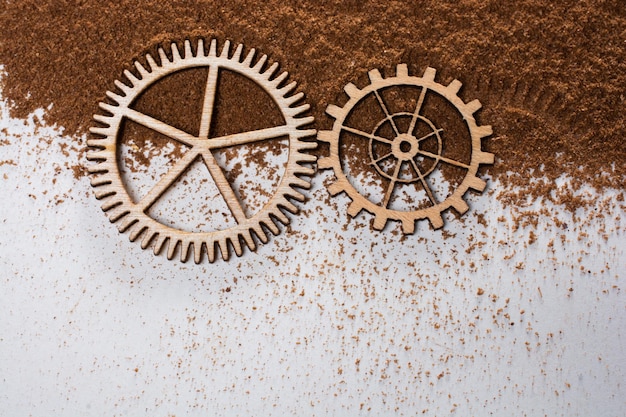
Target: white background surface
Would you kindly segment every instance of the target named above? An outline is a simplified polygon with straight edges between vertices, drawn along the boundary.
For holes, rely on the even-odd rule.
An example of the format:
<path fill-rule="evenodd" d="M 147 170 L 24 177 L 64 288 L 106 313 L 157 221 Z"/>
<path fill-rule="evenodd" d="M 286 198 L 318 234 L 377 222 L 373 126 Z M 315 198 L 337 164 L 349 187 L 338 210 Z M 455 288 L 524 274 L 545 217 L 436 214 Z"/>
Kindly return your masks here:
<path fill-rule="evenodd" d="M 179 263 L 142 250 L 106 220 L 86 178 L 76 179 L 71 167 L 84 163 L 84 138 L 66 138 L 53 128 L 42 127 L 35 115 L 28 121 L 10 119 L 4 103 L 1 114 L 0 291 L 0 416 L 256 415 L 437 415 L 620 416 L 626 407 L 625 305 L 624 201 L 616 201 L 617 191 L 598 195 L 590 189 L 578 192 L 597 203 L 574 214 L 540 201 L 525 207 L 506 207 L 496 198 L 500 185 L 492 180 L 484 195 L 468 194 L 471 211 L 461 219 L 446 215 L 445 233 L 420 222 L 415 236 L 402 237 L 396 224 L 381 233 L 371 229 L 367 212 L 349 221 L 345 195 L 326 201 L 330 171 L 317 174 L 302 215 L 294 217 L 290 229 L 244 257 L 208 264 Z M 528 220 L 530 226 L 515 228 L 518 219 Z M 569 186 L 566 177 L 557 187 Z"/>

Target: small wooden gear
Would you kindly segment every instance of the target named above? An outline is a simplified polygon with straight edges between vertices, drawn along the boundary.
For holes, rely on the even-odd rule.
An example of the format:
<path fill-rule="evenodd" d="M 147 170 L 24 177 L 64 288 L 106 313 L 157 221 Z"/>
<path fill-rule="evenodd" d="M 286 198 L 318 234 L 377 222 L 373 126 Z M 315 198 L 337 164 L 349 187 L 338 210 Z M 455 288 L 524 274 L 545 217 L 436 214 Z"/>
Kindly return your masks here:
<path fill-rule="evenodd" d="M 117 92 L 105 92 L 112 103 L 100 103 L 103 114 L 93 115 L 99 126 L 89 129 L 93 136 L 87 143 L 91 149 L 86 158 L 97 163 L 88 167 L 96 195 L 111 222 L 117 223 L 120 232 L 128 231 L 131 242 L 141 238 L 141 245 L 144 249 L 153 244 L 155 255 L 167 246 L 167 258 L 172 259 L 178 250 L 183 263 L 193 252 L 195 263 L 201 263 L 205 252 L 210 263 L 216 259 L 218 250 L 224 260 L 229 260 L 232 248 L 237 256 L 242 256 L 244 245 L 251 250 L 256 250 L 256 238 L 265 244 L 268 240 L 266 229 L 276 235 L 280 232 L 279 223 L 288 224 L 290 219 L 285 212 L 297 213 L 298 209 L 291 200 L 304 201 L 305 197 L 297 188 L 310 189 L 310 179 L 301 177 L 314 175 L 314 169 L 307 165 L 315 162 L 316 157 L 305 152 L 316 148 L 316 142 L 302 140 L 315 134 L 315 130 L 303 128 L 314 121 L 312 117 L 301 115 L 309 109 L 309 104 L 302 104 L 303 93 L 294 93 L 296 82 L 284 83 L 289 75 L 285 72 L 275 76 L 279 64 L 267 65 L 267 55 L 256 60 L 254 48 L 242 59 L 243 45 L 239 45 L 231 56 L 230 42 L 226 41 L 218 55 L 216 40 L 212 40 L 207 54 L 202 40 L 199 40 L 194 54 L 190 41 L 185 41 L 182 56 L 175 42 L 171 46 L 171 60 L 161 47 L 159 65 L 150 55 L 146 55 L 147 68 L 138 62 L 134 63 L 138 76 L 126 70 L 124 82 L 116 81 Z M 187 232 L 164 225 L 147 214 L 149 209 L 199 157 L 203 161 L 237 224 L 232 228 L 208 232 Z M 243 144 L 269 140 L 289 136 L 288 161 L 278 188 L 268 202 L 251 217 L 247 217 L 241 204 L 220 166 L 216 162 L 213 151 Z M 187 151 L 140 201 L 133 202 L 120 174 L 117 158 L 118 137 L 124 118 L 140 124 L 187 146 Z M 209 138 L 219 74 L 222 69 L 229 70 L 248 78 L 268 93 L 282 113 L 284 125 L 220 137 Z M 196 67 L 208 68 L 208 73 L 198 136 L 192 135 L 134 109 L 133 104 L 139 95 L 155 82 L 175 72 Z"/>
<path fill-rule="evenodd" d="M 370 84 L 361 90 L 350 82 L 344 89 L 350 100 L 342 107 L 330 104 L 325 112 L 335 120 L 332 130 L 318 132 L 318 140 L 330 144 L 330 156 L 318 160 L 318 169 L 333 169 L 336 180 L 328 189 L 333 196 L 345 191 L 352 201 L 348 208 L 349 215 L 354 217 L 364 209 L 374 215 L 374 228 L 381 231 L 389 220 L 400 221 L 405 235 L 414 233 L 416 220 L 428 219 L 435 229 L 442 227 L 444 223 L 441 213 L 451 207 L 463 215 L 469 208 L 463 197 L 469 188 L 482 192 L 487 184 L 476 175 L 480 164 L 493 164 L 495 155 L 481 150 L 481 139 L 492 134 L 491 126 L 478 126 L 473 115 L 482 107 L 477 99 L 466 104 L 457 94 L 462 85 L 457 79 L 446 86 L 435 82 L 435 69 L 428 67 L 422 77 L 410 76 L 406 64 L 399 64 L 394 77 L 384 78 L 378 70 L 369 71 Z M 388 184 L 381 201 L 372 201 L 357 191 L 344 171 L 340 155 L 340 137 L 344 131 L 368 141 L 369 163 Z M 435 93 L 455 107 L 466 125 L 471 146 L 471 161 L 465 162 L 444 156 L 443 149 L 444 141 L 442 131 L 433 121 L 421 114 L 427 94 Z M 435 195 L 428 178 L 441 164 L 448 164 L 465 170 L 465 177 L 457 188 L 444 199 Z M 427 207 L 414 210 L 398 210 L 390 208 L 390 201 L 396 186 L 405 183 L 416 183 L 426 193 L 428 200 Z M 357 105 L 368 97 L 374 97 L 385 117 L 370 131 L 351 126 L 346 121 Z M 415 101 L 416 105 L 408 111 L 392 113 L 386 104 L 382 93 L 386 88 L 407 86 L 420 91 Z M 401 117 L 410 121 L 406 129 L 400 128 L 397 122 Z M 433 149 L 427 150 L 422 145 L 427 139 L 434 143 Z M 380 134 L 382 125 L 389 125 L 389 135 Z M 378 145 L 386 145 L 387 151 L 377 153 Z M 394 167 L 390 170 L 382 168 L 382 161 Z M 409 174 L 401 176 L 399 171 L 403 168 Z M 417 125 L 421 125 L 421 133 L 417 134 Z M 431 164 L 422 163 L 427 158 Z"/>

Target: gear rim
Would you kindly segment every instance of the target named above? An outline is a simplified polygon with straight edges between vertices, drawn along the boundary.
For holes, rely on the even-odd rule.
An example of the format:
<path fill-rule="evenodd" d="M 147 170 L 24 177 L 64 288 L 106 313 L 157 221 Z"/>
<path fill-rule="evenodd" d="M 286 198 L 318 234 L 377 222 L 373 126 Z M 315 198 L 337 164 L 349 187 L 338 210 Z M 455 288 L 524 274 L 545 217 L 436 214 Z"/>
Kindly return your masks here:
<path fill-rule="evenodd" d="M 434 230 L 443 227 L 444 223 L 441 213 L 452 207 L 460 214 L 464 214 L 469 208 L 463 197 L 470 188 L 481 193 L 485 188 L 487 183 L 476 175 L 480 164 L 494 164 L 494 154 L 482 150 L 482 139 L 492 135 L 492 128 L 488 125 L 478 126 L 473 115 L 483 106 L 477 99 L 466 103 L 457 95 L 463 83 L 455 79 L 446 86 L 435 82 L 436 70 L 430 67 L 426 69 L 422 77 L 410 76 L 407 65 L 403 63 L 396 66 L 396 75 L 384 79 L 377 68 L 368 72 L 370 83 L 361 89 L 350 82 L 343 88 L 349 99 L 342 108 L 333 104 L 328 105 L 326 112 L 334 121 L 332 130 L 318 131 L 317 140 L 330 145 L 330 154 L 318 160 L 318 169 L 332 169 L 336 180 L 327 188 L 332 196 L 345 192 L 351 200 L 347 212 L 352 217 L 356 217 L 363 209 L 374 215 L 373 228 L 382 231 L 390 219 L 401 222 L 403 234 L 411 234 L 415 232 L 415 223 L 419 220 L 428 219 Z M 440 202 L 429 196 L 433 204 L 429 207 L 412 211 L 399 211 L 380 206 L 361 195 L 350 182 L 343 170 L 339 154 L 340 135 L 343 129 L 349 132 L 358 130 L 344 125 L 346 119 L 358 102 L 370 94 L 375 94 L 384 112 L 391 117 L 378 93 L 379 90 L 398 85 L 416 86 L 421 88 L 420 97 L 414 114 L 418 115 L 426 93 L 430 90 L 446 99 L 461 115 L 468 129 L 471 143 L 471 160 L 467 167 L 467 172 L 462 182 L 447 198 Z M 373 135 L 359 131 L 359 135 L 372 139 Z M 428 193 L 427 184 L 423 189 Z M 425 182 L 423 175 L 420 180 Z"/>
<path fill-rule="evenodd" d="M 278 236 L 281 225 L 288 225 L 290 221 L 288 214 L 297 214 L 300 210 L 293 202 L 305 202 L 305 196 L 300 190 L 310 189 L 310 178 L 316 171 L 307 165 L 314 164 L 317 158 L 308 152 L 316 148 L 316 143 L 302 139 L 315 136 L 316 130 L 304 128 L 315 120 L 310 116 L 304 116 L 311 106 L 302 103 L 304 93 L 296 91 L 296 82 L 286 83 L 288 72 L 277 73 L 278 63 L 268 64 L 268 56 L 264 55 L 257 59 L 256 50 L 251 48 L 243 58 L 243 44 L 239 44 L 232 53 L 230 40 L 224 42 L 221 52 L 217 51 L 217 39 L 212 39 L 207 52 L 203 39 L 199 39 L 194 49 L 190 41 L 185 39 L 182 55 L 174 41 L 171 45 L 171 59 L 162 47 L 158 48 L 160 64 L 148 53 L 145 57 L 146 66 L 134 60 L 136 74 L 124 70 L 125 82 L 115 80 L 116 92 L 107 91 L 108 102 L 98 103 L 102 113 L 93 116 L 98 125 L 90 129 L 92 136 L 87 142 L 89 149 L 86 159 L 97 162 L 87 167 L 97 200 L 103 200 L 102 209 L 112 223 L 117 223 L 120 233 L 128 232 L 131 242 L 141 238 L 141 247 L 145 249 L 153 244 L 155 256 L 167 246 L 167 258 L 171 260 L 179 252 L 181 261 L 186 262 L 192 252 L 195 263 L 200 263 L 206 253 L 209 262 L 214 262 L 220 253 L 223 260 L 229 260 L 232 250 L 238 256 L 242 255 L 245 247 L 256 251 L 258 241 L 264 244 L 269 241 L 269 232 Z M 237 225 L 226 229 L 208 232 L 186 232 L 161 223 L 148 215 L 149 206 L 142 208 L 140 202 L 134 203 L 127 190 L 121 177 L 116 156 L 119 129 L 124 118 L 147 120 L 131 108 L 135 99 L 155 82 L 175 72 L 195 67 L 209 67 L 205 103 L 210 94 L 209 87 L 216 88 L 219 69 L 231 70 L 251 80 L 269 94 L 281 112 L 285 125 L 251 132 L 272 131 L 263 133 L 289 135 L 288 159 L 281 180 L 270 200 L 252 216 L 237 220 Z M 149 122 L 176 136 L 166 135 L 184 144 L 201 147 L 191 155 L 194 159 L 201 155 L 209 169 L 210 150 L 233 146 L 229 139 L 237 144 L 246 143 L 243 134 L 207 139 L 214 102 L 205 121 L 204 111 L 208 108 L 203 106 L 203 114 L 198 138 L 169 126 L 169 130 L 154 119 Z M 217 184 L 218 171 L 210 171 L 232 213 L 236 217 L 221 188 L 231 184 Z M 200 145 L 202 140 L 215 141 L 215 143 Z M 210 84 L 213 72 L 216 80 Z M 174 166 L 185 165 L 180 160 Z M 148 194 L 158 187 L 158 182 Z M 175 178 L 183 174 L 185 167 Z M 188 151 L 182 159 L 193 152 Z M 152 203 L 160 198 L 161 192 Z"/>

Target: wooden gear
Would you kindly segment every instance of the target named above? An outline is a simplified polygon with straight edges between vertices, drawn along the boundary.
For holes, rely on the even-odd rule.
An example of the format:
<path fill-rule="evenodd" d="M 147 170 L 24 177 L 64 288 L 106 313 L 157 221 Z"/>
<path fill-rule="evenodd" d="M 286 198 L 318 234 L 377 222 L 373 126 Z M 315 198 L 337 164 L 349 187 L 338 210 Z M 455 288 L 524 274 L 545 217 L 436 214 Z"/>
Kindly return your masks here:
<path fill-rule="evenodd" d="M 243 45 L 239 45 L 230 58 L 230 42 L 226 41 L 221 52 L 217 53 L 217 40 L 212 40 L 207 54 L 202 40 L 198 40 L 195 55 L 191 44 L 187 39 L 182 56 L 174 42 L 171 46 L 171 59 L 159 48 L 160 65 L 150 55 L 146 55 L 147 68 L 138 62 L 134 63 L 138 76 L 125 70 L 125 82 L 115 81 L 118 92 L 107 91 L 106 95 L 114 104 L 100 103 L 103 114 L 93 115 L 99 126 L 89 129 L 93 136 L 87 143 L 92 149 L 86 158 L 98 162 L 88 167 L 95 193 L 111 222 L 117 223 L 120 232 L 128 231 L 131 242 L 141 238 L 141 247 L 145 249 L 152 244 L 156 255 L 166 246 L 168 259 L 172 259 L 178 249 L 183 263 L 193 251 L 195 263 L 200 263 L 205 252 L 210 263 L 216 259 L 218 247 L 222 258 L 227 261 L 233 248 L 236 255 L 242 256 L 244 245 L 251 250 L 256 250 L 256 238 L 265 244 L 268 240 L 266 229 L 276 235 L 280 232 L 279 223 L 288 224 L 290 219 L 284 212 L 297 213 L 298 209 L 290 200 L 304 201 L 305 196 L 295 188 L 310 189 L 310 180 L 302 177 L 314 175 L 314 169 L 303 165 L 315 162 L 316 157 L 305 152 L 316 148 L 316 143 L 301 140 L 315 134 L 315 130 L 302 128 L 313 122 L 313 118 L 301 116 L 309 109 L 309 104 L 301 104 L 304 93 L 293 94 L 296 86 L 295 82 L 284 85 L 288 75 L 286 71 L 275 77 L 278 63 L 266 67 L 267 55 L 255 60 L 255 49 L 250 50 L 242 62 Z M 233 228 L 209 232 L 187 232 L 164 225 L 148 215 L 148 210 L 199 156 L 203 160 L 237 224 Z M 213 155 L 214 150 L 249 143 L 274 139 L 289 136 L 289 156 L 285 171 L 277 190 L 264 207 L 251 217 L 247 217 L 240 202 Z M 164 135 L 190 148 L 140 201 L 134 203 L 122 181 L 116 156 L 120 129 L 123 119 L 128 119 Z M 220 137 L 208 138 L 214 112 L 215 98 L 220 68 L 233 71 L 251 80 L 264 89 L 276 103 L 285 121 L 284 125 Z M 177 71 L 197 67 L 209 68 L 198 136 L 197 137 L 131 108 L 134 100 L 153 83 Z"/>
<path fill-rule="evenodd" d="M 378 70 L 369 71 L 370 84 L 361 89 L 350 83 L 343 88 L 350 100 L 342 107 L 330 104 L 325 112 L 335 120 L 332 130 L 318 132 L 318 140 L 330 144 L 330 156 L 318 160 L 318 169 L 333 169 L 336 180 L 328 189 L 332 196 L 345 192 L 352 200 L 347 212 L 353 218 L 364 209 L 374 215 L 374 228 L 381 231 L 389 220 L 400 221 L 405 235 L 414 233 L 416 220 L 428 219 L 435 229 L 442 227 L 444 223 L 441 213 L 451 207 L 463 215 L 469 208 L 463 197 L 469 188 L 482 192 L 487 184 L 476 176 L 479 164 L 493 164 L 495 155 L 481 150 L 481 139 L 492 134 L 491 126 L 478 126 L 473 115 L 482 107 L 478 99 L 465 104 L 457 94 L 462 85 L 457 79 L 445 86 L 435 82 L 435 69 L 428 67 L 422 77 L 410 76 L 406 64 L 401 64 L 396 67 L 396 77 L 383 78 Z M 381 203 L 377 204 L 360 194 L 350 182 L 343 169 L 339 154 L 340 148 L 340 134 L 345 131 L 369 140 L 370 146 L 369 151 L 370 163 L 389 183 Z M 421 115 L 425 97 L 429 90 L 443 97 L 460 112 L 468 129 L 471 142 L 471 161 L 467 163 L 444 157 L 441 132 L 432 121 Z M 449 164 L 467 170 L 464 179 L 451 195 L 441 201 L 437 201 L 426 178 L 442 163 Z M 426 193 L 430 206 L 412 211 L 393 210 L 388 206 L 397 183 L 419 182 Z M 346 120 L 358 103 L 373 94 L 386 117 L 370 133 L 347 125 Z M 420 92 L 414 111 L 390 114 L 380 92 L 384 89 L 397 86 L 420 87 Z M 420 141 L 433 137 L 438 141 L 438 152 L 430 152 L 420 147 Z M 391 123 L 394 133 L 392 138 L 380 137 L 377 132 L 382 123 Z M 373 143 L 385 143 L 391 150 L 382 157 L 376 157 L 373 153 Z M 397 117 L 410 117 L 411 122 L 407 131 L 400 131 L 393 119 Z M 400 170 L 403 163 L 409 164 L 415 176 L 408 179 L 400 177 Z M 424 136 L 415 137 L 415 127 L 418 122 L 427 125 L 430 132 Z M 380 167 L 379 162 L 386 158 L 394 161 L 394 168 L 391 174 Z M 419 157 L 432 159 L 436 162 L 427 170 L 416 161 Z"/>

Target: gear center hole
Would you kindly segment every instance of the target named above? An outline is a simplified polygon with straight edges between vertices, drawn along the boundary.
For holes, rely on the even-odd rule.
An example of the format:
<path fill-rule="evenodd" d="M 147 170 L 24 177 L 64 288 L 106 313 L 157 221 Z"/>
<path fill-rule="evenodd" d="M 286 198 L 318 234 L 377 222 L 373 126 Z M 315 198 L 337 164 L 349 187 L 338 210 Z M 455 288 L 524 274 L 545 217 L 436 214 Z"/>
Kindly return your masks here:
<path fill-rule="evenodd" d="M 400 147 L 399 145 L 401 151 L 407 153 L 411 151 L 412 147 L 412 146 L 410 142 L 406 140 L 402 140 L 400 143 Z"/>

